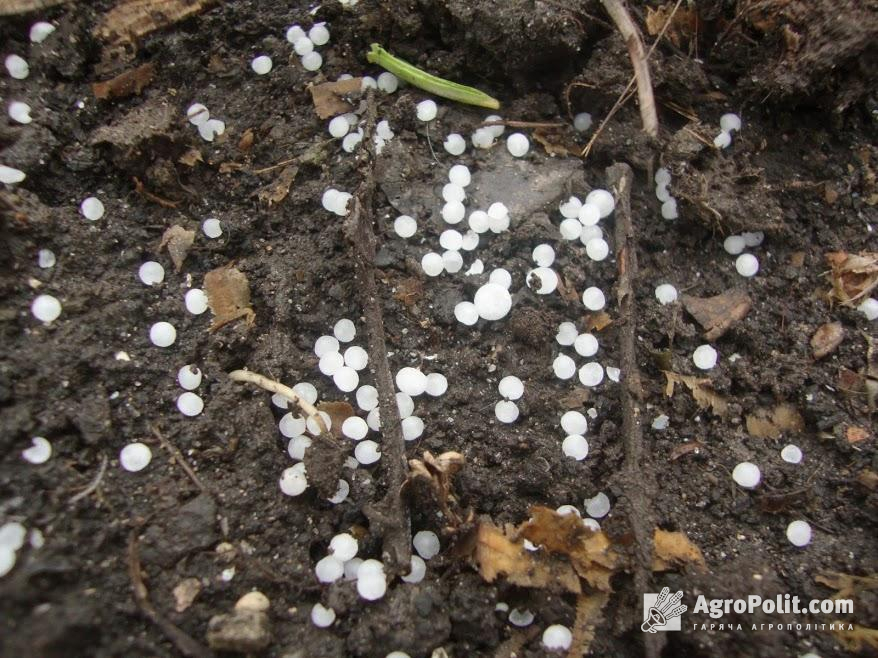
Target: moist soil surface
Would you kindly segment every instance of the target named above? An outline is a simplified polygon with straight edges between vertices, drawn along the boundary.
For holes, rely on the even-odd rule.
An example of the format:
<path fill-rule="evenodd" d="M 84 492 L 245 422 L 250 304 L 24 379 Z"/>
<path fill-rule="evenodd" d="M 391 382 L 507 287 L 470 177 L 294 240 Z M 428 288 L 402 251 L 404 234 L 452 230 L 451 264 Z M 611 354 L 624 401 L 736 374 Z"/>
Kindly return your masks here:
<path fill-rule="evenodd" d="M 267 656 L 431 656 L 554 655 L 540 641 L 549 624 L 574 625 L 577 598 L 555 587 L 520 587 L 501 577 L 486 583 L 465 550 L 478 522 L 519 525 L 533 506 L 584 508 L 601 491 L 613 504 L 600 526 L 626 556 L 644 527 L 684 532 L 705 562 L 649 574 L 648 591 L 684 591 L 683 631 L 646 636 L 633 566 L 617 573 L 590 646 L 594 656 L 836 656 L 871 649 L 856 631 L 832 632 L 828 622 L 843 619 L 845 629 L 878 628 L 874 579 L 853 589 L 853 615 L 732 613 L 718 620 L 691 611 L 700 593 L 713 600 L 792 594 L 806 600 L 833 597 L 821 573 L 875 576 L 876 556 L 875 325 L 854 307 L 833 299 L 827 252 L 877 252 L 875 8 L 809 3 L 707 2 L 676 17 L 649 59 L 662 131 L 656 140 L 643 135 L 635 97 L 613 116 L 584 159 L 579 154 L 629 81 L 632 68 L 623 42 L 599 3 L 441 1 L 341 4 L 231 0 L 223 4 L 158 2 L 146 19 L 126 28 L 112 2 L 10 3 L 54 6 L 0 18 L 2 52 L 24 55 L 31 69 L 26 80 L 0 79 L 1 100 L 30 103 L 32 124 L 1 120 L 0 163 L 25 171 L 26 180 L 0 189 L 0 444 L 0 523 L 19 521 L 30 533 L 12 570 L 0 580 L 0 653 L 9 656 L 208 656 L 208 622 L 255 588 L 270 599 Z M 393 468 L 386 458 L 366 467 L 344 462 L 356 443 L 342 437 L 343 458 L 308 461 L 310 487 L 296 498 L 282 494 L 277 482 L 292 461 L 269 392 L 229 380 L 228 372 L 244 367 L 289 385 L 311 381 L 323 401 L 357 401 L 318 371 L 313 343 L 343 317 L 356 324 L 354 344 L 369 348 L 361 254 L 344 219 L 323 209 L 320 198 L 327 188 L 373 193 L 356 213 L 377 236 L 372 270 L 391 372 L 408 365 L 447 376 L 447 393 L 414 398 L 425 431 L 404 447 L 408 460 L 457 451 L 466 462 L 450 483 L 459 520 L 444 514 L 430 488 L 409 486 L 403 493 L 412 532 L 433 530 L 443 544 L 420 584 L 403 583 L 388 564 L 388 593 L 375 603 L 359 598 L 353 581 L 320 584 L 313 572 L 335 534 L 349 531 L 359 539 L 359 557 L 380 559 L 387 531 L 368 510 L 389 492 Z M 307 86 L 347 75 L 379 75 L 364 55 L 372 41 L 435 74 L 481 88 L 500 100 L 504 119 L 563 124 L 562 128 L 516 127 L 531 138 L 527 156 L 513 160 L 501 139 L 488 150 L 473 149 L 468 138 L 490 112 L 438 99 L 439 116 L 427 126 L 415 118 L 414 104 L 431 96 L 409 85 L 351 101 L 370 135 L 370 117 L 387 120 L 395 135 L 383 148 L 345 152 L 316 112 Z M 616 161 L 632 165 L 632 238 L 639 262 L 630 316 L 617 302 L 616 214 L 601 221 L 610 257 L 592 262 L 579 241 L 561 240 L 559 202 L 607 186 L 606 168 Z M 510 231 L 484 234 L 459 273 L 425 277 L 420 257 L 440 249 L 442 187 L 456 162 L 470 166 L 467 212 L 501 200 L 510 208 Z M 619 368 L 624 328 L 634 324 L 641 439 L 627 435 L 622 400 L 628 372 L 590 388 L 552 374 L 557 354 Z M 229 265 L 246 275 L 254 318 L 241 317 L 212 330 L 213 314 L 190 315 L 182 300 L 211 271 Z M 511 273 L 512 310 L 505 319 L 465 327 L 453 314 L 501 266 Z M 745 293 L 750 309 L 711 341 L 683 294 L 704 299 L 733 290 Z M 287 26 L 326 21 L 331 33 L 319 73 L 306 72 L 284 36 Z M 740 277 L 722 241 L 743 231 L 764 233 L 756 277 Z M 539 296 L 526 283 L 534 246 L 553 244 L 559 291 Z M 177 411 L 177 371 L 187 363 L 201 368 L 203 412 L 190 418 Z M 589 453 L 581 462 L 564 455 L 560 416 L 571 409 L 587 414 Z M 494 418 L 498 380 L 508 374 L 525 382 L 517 421 L 507 425 Z M 586 358 L 554 341 L 563 320 L 598 336 L 599 352 Z M 661 165 L 670 171 L 680 217 L 663 220 L 652 177 Z M 179 270 L 160 246 L 166 230 L 175 224 L 196 234 Z M 147 64 L 145 83 L 100 99 L 91 85 Z M 208 144 L 185 116 L 196 101 L 225 123 L 225 132 Z M 136 474 L 119 466 L 120 449 L 137 440 L 151 447 L 152 462 Z M 31 301 L 44 292 L 61 300 L 61 317 L 46 325 L 31 315 Z M 727 150 L 712 146 L 724 112 L 739 112 L 744 123 Z M 818 360 L 810 341 L 818 327 L 835 321 L 844 335 Z M 743 460 L 759 465 L 763 479 L 754 491 L 736 486 L 730 472 Z M 52 457 L 38 466 L 21 458 L 36 435 L 51 441 Z M 176 343 L 163 349 L 150 343 L 150 327 L 160 320 L 176 326 Z M 585 310 L 580 294 L 592 285 L 606 293 L 605 315 Z M 808 521 L 813 541 L 800 549 L 786 539 L 788 523 Z M 691 353 L 706 342 L 719 352 L 715 368 L 699 372 Z M 136 273 L 148 259 L 164 265 L 164 281 L 146 287 Z M 101 199 L 107 212 L 95 222 L 84 220 L 78 204 L 89 195 Z M 58 27 L 41 45 L 28 42 L 28 28 L 39 19 Z M 417 235 L 403 240 L 392 229 L 400 213 L 417 218 Z M 674 283 L 682 300 L 663 307 L 653 293 L 658 283 Z M 309 618 L 315 603 L 335 609 L 335 623 L 320 629 Z M 534 613 L 532 626 L 519 630 L 498 603 Z M 467 138 L 467 152 L 452 157 L 441 146 L 452 131 Z M 667 372 L 698 377 L 695 397 L 683 382 L 667 395 Z M 271 73 L 256 76 L 249 63 L 259 53 L 274 59 Z M 779 451 L 792 442 L 805 454 L 800 464 L 785 463 Z M 577 134 L 571 120 L 579 111 L 593 114 L 591 130 Z M 351 487 L 343 503 L 327 501 L 338 478 Z M 658 5 L 632 13 L 645 32 Z M 223 235 L 208 239 L 200 225 L 219 218 Z M 53 268 L 37 266 L 41 248 L 56 254 Z M 376 384 L 374 353 L 360 382 Z M 485 273 L 465 275 L 477 257 Z M 780 407 L 775 424 L 757 421 Z M 133 593 L 140 579 L 150 603 Z M 181 585 L 197 596 L 180 602 Z"/>

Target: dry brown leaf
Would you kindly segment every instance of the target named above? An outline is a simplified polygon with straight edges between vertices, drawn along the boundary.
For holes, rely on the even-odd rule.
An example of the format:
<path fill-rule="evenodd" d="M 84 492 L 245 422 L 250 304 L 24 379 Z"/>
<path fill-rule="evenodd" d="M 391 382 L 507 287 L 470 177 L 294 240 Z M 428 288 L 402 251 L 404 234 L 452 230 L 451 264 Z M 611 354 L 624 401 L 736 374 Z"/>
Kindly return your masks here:
<path fill-rule="evenodd" d="M 352 406 L 348 403 L 344 401 L 325 401 L 315 406 L 319 411 L 323 411 L 330 416 L 331 432 L 337 438 L 342 438 L 343 434 L 341 429 L 344 421 L 353 416 L 355 412 Z"/>
<path fill-rule="evenodd" d="M 586 327 L 589 331 L 601 331 L 611 325 L 613 321 L 610 315 L 603 311 L 588 314 L 585 321 Z"/>
<path fill-rule="evenodd" d="M 522 541 L 513 542 L 499 529 L 488 522 L 481 522 L 477 528 L 474 558 L 483 579 L 487 582 L 492 582 L 502 575 L 512 583 L 520 586 L 542 588 L 560 588 L 577 594 L 581 594 L 581 585 L 577 575 L 569 563 L 546 556 L 539 556 L 526 550 Z"/>
<path fill-rule="evenodd" d="M 821 325 L 815 332 L 810 341 L 813 357 L 816 359 L 820 359 L 834 352 L 844 339 L 844 328 L 840 322 L 832 322 Z"/>
<path fill-rule="evenodd" d="M 847 651 L 854 652 L 861 652 L 869 648 L 878 652 L 878 630 L 859 625 L 853 624 L 853 629 L 848 629 L 849 622 L 845 622 L 838 620 L 835 622 L 836 628 L 833 632 L 838 640 Z"/>
<path fill-rule="evenodd" d="M 577 387 L 562 397 L 558 400 L 561 409 L 566 410 L 580 409 L 591 399 L 592 395 L 589 389 L 582 387 Z"/>
<path fill-rule="evenodd" d="M 173 588 L 173 593 L 175 600 L 175 608 L 178 613 L 184 612 L 190 607 L 200 592 L 202 588 L 200 580 L 196 578 L 186 578 Z"/>
<path fill-rule="evenodd" d="M 96 98 L 104 100 L 126 97 L 134 94 L 139 95 L 145 87 L 151 83 L 155 74 L 155 66 L 151 63 L 146 63 L 138 67 L 124 72 L 107 81 L 92 83 L 92 89 Z"/>
<path fill-rule="evenodd" d="M 566 136 L 554 130 L 546 129 L 535 129 L 532 133 L 533 139 L 542 145 L 547 155 L 552 157 L 556 156 L 565 157 L 580 157 L 581 147 L 574 142 L 566 138 Z"/>
<path fill-rule="evenodd" d="M 806 253 L 802 251 L 798 251 L 791 254 L 790 259 L 790 263 L 791 267 L 798 269 L 803 268 L 806 256 Z"/>
<path fill-rule="evenodd" d="M 158 250 L 166 248 L 177 272 L 181 270 L 186 257 L 195 239 L 195 231 L 186 229 L 178 225 L 170 226 L 164 233 Z"/>
<path fill-rule="evenodd" d="M 878 472 L 869 469 L 865 469 L 857 475 L 857 482 L 862 486 L 872 491 L 878 490 Z"/>
<path fill-rule="evenodd" d="M 69 1 L 70 0 L 4 0 L 0 5 L 0 16 L 5 16 L 29 13 L 39 10 L 44 10 Z"/>
<path fill-rule="evenodd" d="M 111 45 L 129 44 L 150 33 L 196 15 L 216 3 L 217 0 L 120 0 L 112 9 L 105 13 L 95 31 L 96 36 Z"/>
<path fill-rule="evenodd" d="M 411 277 L 400 280 L 392 297 L 408 307 L 411 307 L 418 303 L 423 297 L 424 292 L 422 279 L 418 277 Z"/>
<path fill-rule="evenodd" d="M 858 443 L 868 439 L 871 435 L 869 431 L 864 428 L 856 426 L 851 426 L 846 429 L 845 434 L 846 441 L 850 444 Z"/>
<path fill-rule="evenodd" d="M 255 139 L 255 135 L 254 131 L 250 127 L 244 131 L 238 143 L 238 150 L 245 152 L 249 151 L 252 147 L 254 143 Z"/>
<path fill-rule="evenodd" d="M 775 439 L 780 437 L 785 432 L 802 432 L 805 428 L 804 420 L 798 410 L 792 404 L 782 403 L 772 409 L 761 408 L 746 416 L 746 425 L 748 433 L 755 437 Z"/>
<path fill-rule="evenodd" d="M 736 289 L 708 298 L 700 298 L 688 295 L 682 295 L 682 301 L 685 308 L 699 323 L 705 330 L 705 338 L 710 341 L 715 341 L 723 335 L 733 326 L 747 315 L 751 307 L 751 300 L 744 289 Z"/>
<path fill-rule="evenodd" d="M 704 447 L 704 445 L 698 441 L 692 441 L 680 444 L 679 444 L 672 449 L 670 455 L 669 460 L 674 461 L 687 454 L 693 453 L 697 455 L 701 453 L 701 451 Z"/>
<path fill-rule="evenodd" d="M 666 370 L 662 370 L 667 380 L 665 395 L 670 398 L 674 395 L 675 384 L 680 383 L 688 388 L 697 404 L 704 409 L 710 408 L 719 416 L 725 415 L 728 411 L 728 401 L 712 389 L 710 380 L 676 373 Z"/>
<path fill-rule="evenodd" d="M 692 565 L 704 570 L 706 566 L 702 552 L 696 545 L 692 543 L 683 532 L 673 532 L 656 529 L 654 535 L 654 541 L 655 551 L 652 568 L 655 571 L 667 571 L 675 566 Z"/>
<path fill-rule="evenodd" d="M 107 143 L 117 147 L 131 147 L 155 136 L 167 135 L 175 120 L 175 111 L 165 99 L 155 98 L 147 100 L 133 109 L 111 124 L 100 127 L 93 131 L 89 138 L 91 144 Z"/>
<path fill-rule="evenodd" d="M 858 255 L 841 252 L 830 252 L 824 256 L 832 269 L 830 275 L 833 287 L 833 297 L 844 305 L 855 306 L 859 300 L 867 296 L 878 284 L 878 252 L 863 252 Z"/>
<path fill-rule="evenodd" d="M 362 78 L 358 77 L 344 80 L 323 83 L 310 86 L 310 90 L 315 111 L 320 118 L 325 119 L 352 111 L 353 107 L 344 97 L 353 94 L 361 93 Z"/>
<path fill-rule="evenodd" d="M 216 268 L 205 275 L 203 287 L 207 295 L 209 306 L 215 317 L 214 321 L 210 328 L 211 333 L 227 324 L 244 317 L 249 327 L 255 322 L 255 312 L 251 308 L 249 282 L 245 274 L 232 265 Z"/>
<path fill-rule="evenodd" d="M 265 186 L 258 191 L 257 195 L 260 201 L 266 203 L 269 208 L 285 199 L 289 193 L 289 190 L 298 172 L 298 167 L 292 166 L 288 166 L 283 168 L 277 178 L 271 183 Z"/>
<path fill-rule="evenodd" d="M 572 643 L 567 655 L 570 658 L 581 658 L 589 653 L 591 644 L 595 636 L 595 630 L 601 619 L 603 610 L 609 600 L 609 595 L 603 591 L 595 594 L 582 595 L 577 598 L 576 615 L 572 630 Z"/>
<path fill-rule="evenodd" d="M 825 585 L 837 592 L 831 597 L 833 600 L 840 599 L 852 599 L 861 592 L 866 591 L 878 590 L 878 576 L 874 575 L 868 576 L 857 576 L 840 572 L 828 571 L 824 571 L 814 577 L 815 582 Z"/>
<path fill-rule="evenodd" d="M 658 35 L 664 28 L 670 18 L 671 21 L 664 36 L 678 48 L 682 48 L 697 34 L 699 17 L 693 3 L 690 7 L 680 6 L 674 14 L 673 10 L 676 2 L 669 2 L 655 9 L 647 7 L 646 25 L 648 33 L 652 36 Z"/>

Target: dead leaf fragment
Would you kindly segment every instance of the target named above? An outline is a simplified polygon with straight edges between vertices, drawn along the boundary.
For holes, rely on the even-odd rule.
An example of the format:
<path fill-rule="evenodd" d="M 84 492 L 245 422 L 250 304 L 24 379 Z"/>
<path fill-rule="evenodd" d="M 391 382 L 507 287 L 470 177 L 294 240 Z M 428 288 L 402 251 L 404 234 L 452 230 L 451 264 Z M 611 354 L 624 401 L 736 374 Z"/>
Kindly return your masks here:
<path fill-rule="evenodd" d="M 682 301 L 685 308 L 705 330 L 705 338 L 710 341 L 714 341 L 726 333 L 729 329 L 746 316 L 751 307 L 751 300 L 744 289 L 735 289 L 707 298 L 700 298 L 688 295 L 682 295 Z"/>
<path fill-rule="evenodd" d="M 821 325 L 815 332 L 810 342 L 814 359 L 821 359 L 835 351 L 842 342 L 844 338 L 844 329 L 841 323 L 837 321 Z"/>
<path fill-rule="evenodd" d="M 692 453 L 699 455 L 704 446 L 700 441 L 691 441 L 685 443 L 679 444 L 672 449 L 669 458 L 670 461 L 675 461 L 685 455 Z"/>
<path fill-rule="evenodd" d="M 841 252 L 831 252 L 824 255 L 832 269 L 830 275 L 833 287 L 833 297 L 844 305 L 855 306 L 859 300 L 867 296 L 878 284 L 878 253 L 872 252 L 863 252 L 858 255 Z"/>
<path fill-rule="evenodd" d="M 173 593 L 175 600 L 175 608 L 178 613 L 183 612 L 190 607 L 200 592 L 202 588 L 200 580 L 196 578 L 186 578 L 173 588 Z"/>
<path fill-rule="evenodd" d="M 203 155 L 199 149 L 193 147 L 189 149 L 182 155 L 178 158 L 178 162 L 187 166 L 193 167 L 198 163 L 203 161 Z"/>
<path fill-rule="evenodd" d="M 135 43 L 138 39 L 150 33 L 191 17 L 200 13 L 210 6 L 216 3 L 216 0 L 121 0 L 110 10 L 106 12 L 95 30 L 96 36 L 111 45 Z"/>
<path fill-rule="evenodd" d="M 568 652 L 568 658 L 581 658 L 589 653 L 591 644 L 595 637 L 595 631 L 602 618 L 602 611 L 609 600 L 609 594 L 602 592 L 577 597 L 576 615 L 572 630 L 572 639 L 571 646 Z"/>
<path fill-rule="evenodd" d="M 869 469 L 865 469 L 857 475 L 857 482 L 862 486 L 871 491 L 875 491 L 878 490 L 878 472 Z"/>
<path fill-rule="evenodd" d="M 726 399 L 714 391 L 709 379 L 702 379 L 692 376 L 684 375 L 665 370 L 663 372 L 667 380 L 665 391 L 666 397 L 673 397 L 675 384 L 680 383 L 688 388 L 697 404 L 704 409 L 710 408 L 719 416 L 725 415 L 728 411 L 728 403 Z"/>
<path fill-rule="evenodd" d="M 599 332 L 611 325 L 613 321 L 610 315 L 603 311 L 588 314 L 585 321 L 587 329 L 590 331 L 597 331 Z"/>
<path fill-rule="evenodd" d="M 121 118 L 109 125 L 102 126 L 93 131 L 89 139 L 89 144 L 97 144 L 106 143 L 118 147 L 131 147 L 153 137 L 168 134 L 174 122 L 175 111 L 165 99 L 149 99 L 125 114 Z"/>
<path fill-rule="evenodd" d="M 288 166 L 283 168 L 277 178 L 271 183 L 260 189 L 257 194 L 259 200 L 267 204 L 269 208 L 285 199 L 289 193 L 290 188 L 298 172 L 298 168 L 294 166 Z"/>
<path fill-rule="evenodd" d="M 547 155 L 551 157 L 579 157 L 581 151 L 581 147 L 561 133 L 552 129 L 539 128 L 532 131 L 532 136 L 535 141 L 542 145 Z"/>
<path fill-rule="evenodd" d="M 834 600 L 839 599 L 852 599 L 860 593 L 866 591 L 878 591 L 878 576 L 874 575 L 868 576 L 859 576 L 848 574 L 842 572 L 824 571 L 814 577 L 815 582 L 822 584 L 837 591 L 831 598 Z"/>
<path fill-rule="evenodd" d="M 320 118 L 325 119 L 349 112 L 354 108 L 344 97 L 360 93 L 362 88 L 362 78 L 358 77 L 349 79 L 323 83 L 310 86 L 310 90 L 315 111 Z"/>
<path fill-rule="evenodd" d="M 654 534 L 654 540 L 655 552 L 652 567 L 654 571 L 666 571 L 676 566 L 693 565 L 701 569 L 706 569 L 706 564 L 702 552 L 684 533 L 661 530 L 657 528 Z"/>
<path fill-rule="evenodd" d="M 195 239 L 195 231 L 186 229 L 178 225 L 170 226 L 164 233 L 158 250 L 166 248 L 177 272 L 180 272 L 186 257 Z"/>
<path fill-rule="evenodd" d="M 232 265 L 216 268 L 205 275 L 203 287 L 208 297 L 208 304 L 215 318 L 210 328 L 211 333 L 238 319 L 244 318 L 248 326 L 252 326 L 255 321 L 255 313 L 251 307 L 249 282 L 245 274 Z"/>
<path fill-rule="evenodd" d="M 804 420 L 798 410 L 792 404 L 782 403 L 771 409 L 761 408 L 746 416 L 746 425 L 748 433 L 754 437 L 766 439 L 776 439 L 786 432 L 802 432 L 805 428 Z"/>
<path fill-rule="evenodd" d="M 648 33 L 652 36 L 659 34 L 665 27 L 666 23 L 670 22 L 664 35 L 678 48 L 682 48 L 698 31 L 699 16 L 693 5 L 689 7 L 681 6 L 674 12 L 675 2 L 669 2 L 655 9 L 647 7 L 646 25 Z"/>
<path fill-rule="evenodd" d="M 102 100 L 107 100 L 126 97 L 132 95 L 139 95 L 145 87 L 151 83 L 155 74 L 155 66 L 151 63 L 146 63 L 138 67 L 124 72 L 107 81 L 92 83 L 92 89 L 95 97 Z"/>
<path fill-rule="evenodd" d="M 325 401 L 317 405 L 318 411 L 323 411 L 330 416 L 331 433 L 338 438 L 344 437 L 341 430 L 343 422 L 355 414 L 353 407 L 348 403 L 344 401 Z"/>
<path fill-rule="evenodd" d="M 854 652 L 861 652 L 869 648 L 878 652 L 878 630 L 855 624 L 852 629 L 848 629 L 849 622 L 845 622 L 840 620 L 836 620 L 834 633 L 839 642 L 847 651 Z"/>
<path fill-rule="evenodd" d="M 238 143 L 238 150 L 245 152 L 249 151 L 252 147 L 255 140 L 255 136 L 254 132 L 250 127 L 244 131 Z"/>
<path fill-rule="evenodd" d="M 66 2 L 69 0 L 4 0 L 0 5 L 0 16 L 4 16 L 29 13 L 39 10 L 44 10 Z"/>
<path fill-rule="evenodd" d="M 849 444 L 855 444 L 867 440 L 871 435 L 869 431 L 864 428 L 856 426 L 849 426 L 845 432 L 845 438 Z"/>

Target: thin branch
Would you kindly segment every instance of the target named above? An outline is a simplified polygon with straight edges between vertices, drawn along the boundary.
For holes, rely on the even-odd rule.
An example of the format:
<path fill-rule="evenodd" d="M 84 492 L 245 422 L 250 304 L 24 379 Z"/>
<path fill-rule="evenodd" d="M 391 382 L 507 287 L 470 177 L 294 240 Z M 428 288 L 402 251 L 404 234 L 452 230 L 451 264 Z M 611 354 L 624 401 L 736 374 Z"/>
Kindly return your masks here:
<path fill-rule="evenodd" d="M 196 474 L 177 447 L 166 438 L 156 426 L 150 424 L 150 429 L 153 434 L 159 441 L 163 447 L 167 450 L 180 466 L 191 480 L 202 493 L 211 493 L 200 480 Z"/>
<path fill-rule="evenodd" d="M 100 484 L 105 474 L 108 462 L 107 454 L 102 454 L 102 461 L 97 474 L 86 488 L 72 497 L 69 501 L 70 504 L 74 504 L 80 500 L 88 496 L 96 490 Z"/>
<path fill-rule="evenodd" d="M 566 122 L 536 122 L 509 120 L 501 120 L 484 121 L 481 125 L 482 127 L 499 126 L 503 126 L 515 128 L 531 129 L 548 128 L 562 128 L 568 125 Z"/>

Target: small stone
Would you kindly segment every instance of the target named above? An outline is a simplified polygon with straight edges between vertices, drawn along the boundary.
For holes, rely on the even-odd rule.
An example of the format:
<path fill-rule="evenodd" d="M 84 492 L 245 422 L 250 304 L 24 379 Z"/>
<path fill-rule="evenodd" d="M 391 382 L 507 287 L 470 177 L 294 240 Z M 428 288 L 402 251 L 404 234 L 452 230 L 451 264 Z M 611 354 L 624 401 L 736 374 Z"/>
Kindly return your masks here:
<path fill-rule="evenodd" d="M 270 606 L 270 601 L 264 594 L 257 590 L 254 590 L 244 595 L 238 600 L 234 606 L 235 610 L 245 610 L 261 612 L 266 612 Z"/>
<path fill-rule="evenodd" d="M 236 610 L 232 613 L 217 615 L 209 619 L 207 634 L 207 642 L 210 648 L 217 651 L 227 651 L 247 654 L 260 652 L 264 650 L 271 644 L 272 636 L 268 615 L 264 611 L 248 610 Z"/>

